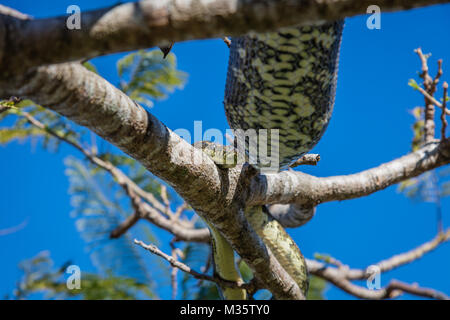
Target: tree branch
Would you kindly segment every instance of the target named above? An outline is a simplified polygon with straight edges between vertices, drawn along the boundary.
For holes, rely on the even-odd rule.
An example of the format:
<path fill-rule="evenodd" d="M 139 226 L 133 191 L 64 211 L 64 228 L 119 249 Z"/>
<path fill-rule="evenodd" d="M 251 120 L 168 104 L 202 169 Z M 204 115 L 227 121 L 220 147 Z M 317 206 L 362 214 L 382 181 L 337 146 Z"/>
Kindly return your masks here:
<path fill-rule="evenodd" d="M 147 245 L 141 241 L 135 239 L 134 243 L 138 245 L 152 253 L 164 259 L 170 263 L 172 267 L 180 270 L 191 275 L 196 279 L 201 280 L 205 280 L 216 283 L 221 286 L 227 287 L 238 288 L 243 288 L 251 291 L 251 292 L 255 291 L 256 282 L 243 283 L 245 282 L 237 282 L 229 281 L 216 277 L 210 276 L 206 274 L 197 272 L 185 264 L 179 261 L 173 257 L 163 252 L 153 244 Z"/>
<path fill-rule="evenodd" d="M 301 172 L 285 171 L 278 174 L 264 175 L 258 175 L 252 178 L 248 201 L 248 205 L 254 205 L 272 203 L 298 203 L 304 206 L 314 206 L 320 203 L 331 201 L 351 199 L 368 195 L 402 181 L 419 175 L 440 166 L 450 163 L 450 140 L 446 139 L 439 143 L 435 142 L 429 143 L 418 150 L 402 157 L 374 168 L 350 175 L 319 178 Z"/>
<path fill-rule="evenodd" d="M 15 72 L 35 66 L 92 58 L 96 56 L 151 47 L 158 45 L 166 45 L 173 41 L 178 41 L 222 37 L 226 35 L 241 35 L 251 30 L 259 32 L 272 31 L 282 27 L 328 20 L 335 20 L 360 14 L 366 14 L 367 6 L 378 5 L 383 12 L 402 10 L 449 2 L 449 0 L 316 0 L 309 1 L 295 0 L 187 0 L 183 1 L 167 0 L 152 1 L 148 0 L 135 3 L 127 3 L 108 8 L 84 12 L 81 15 L 81 30 L 71 30 L 66 27 L 67 16 L 33 20 L 4 6 L 0 6 L 0 64 L 2 68 Z"/>
<path fill-rule="evenodd" d="M 362 269 L 352 269 L 341 263 L 335 263 L 336 267 L 332 267 L 325 263 L 314 260 L 306 259 L 309 272 L 328 281 L 348 293 L 357 297 L 365 299 L 383 299 L 396 297 L 404 292 L 415 295 L 438 299 L 450 299 L 446 295 L 432 289 L 424 288 L 420 288 L 416 285 L 410 285 L 393 280 L 384 288 L 377 290 L 372 290 L 353 284 L 350 280 L 361 280 L 368 279 L 372 274 L 370 268 Z M 440 233 L 432 240 L 421 245 L 414 249 L 404 253 L 395 255 L 392 257 L 379 262 L 374 265 L 379 267 L 379 272 L 382 273 L 386 272 L 417 260 L 427 253 L 435 249 L 441 244 L 450 241 L 450 228 L 446 232 Z"/>

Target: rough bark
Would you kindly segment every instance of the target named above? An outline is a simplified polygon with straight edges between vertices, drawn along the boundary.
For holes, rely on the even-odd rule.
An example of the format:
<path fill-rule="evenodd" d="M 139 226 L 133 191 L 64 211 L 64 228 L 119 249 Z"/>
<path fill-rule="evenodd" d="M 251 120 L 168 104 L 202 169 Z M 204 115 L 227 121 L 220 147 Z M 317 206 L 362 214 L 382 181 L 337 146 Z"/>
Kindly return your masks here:
<path fill-rule="evenodd" d="M 324 20 L 329 21 L 366 13 L 368 6 L 377 5 L 385 12 L 408 9 L 449 2 L 448 0 L 309 0 L 181 0 L 149 0 L 133 3 L 129 3 L 81 13 L 81 30 L 69 30 L 66 26 L 67 16 L 33 20 L 4 6 L 0 6 L 0 41 L 0 65 L 11 72 L 45 64 L 58 63 L 90 58 L 101 55 L 150 47 L 176 41 L 210 38 L 242 34 L 252 30 L 260 32 L 269 31 L 282 27 Z"/>

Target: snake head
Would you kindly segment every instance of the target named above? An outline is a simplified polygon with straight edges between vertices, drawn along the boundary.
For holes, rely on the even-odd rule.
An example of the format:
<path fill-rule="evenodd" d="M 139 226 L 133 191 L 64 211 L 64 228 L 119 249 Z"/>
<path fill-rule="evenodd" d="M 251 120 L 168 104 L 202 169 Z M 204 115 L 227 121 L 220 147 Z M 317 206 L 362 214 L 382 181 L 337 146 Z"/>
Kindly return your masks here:
<path fill-rule="evenodd" d="M 237 164 L 237 152 L 235 148 L 231 146 L 224 146 L 220 144 L 208 141 L 201 141 L 194 143 L 194 147 L 201 150 L 209 156 L 219 168 L 225 169 L 234 168 Z"/>

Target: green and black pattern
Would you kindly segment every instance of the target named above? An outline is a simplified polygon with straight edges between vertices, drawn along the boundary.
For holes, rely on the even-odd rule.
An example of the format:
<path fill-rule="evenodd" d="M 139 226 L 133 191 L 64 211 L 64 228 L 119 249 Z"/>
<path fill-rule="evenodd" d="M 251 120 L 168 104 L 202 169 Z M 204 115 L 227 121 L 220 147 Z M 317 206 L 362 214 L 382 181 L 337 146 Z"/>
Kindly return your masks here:
<path fill-rule="evenodd" d="M 228 121 L 232 129 L 279 129 L 279 150 L 280 168 L 282 169 L 313 148 L 322 136 L 329 122 L 333 108 L 336 87 L 339 50 L 344 21 L 334 22 L 311 26 L 285 28 L 276 32 L 261 34 L 252 34 L 232 39 L 224 102 Z"/>

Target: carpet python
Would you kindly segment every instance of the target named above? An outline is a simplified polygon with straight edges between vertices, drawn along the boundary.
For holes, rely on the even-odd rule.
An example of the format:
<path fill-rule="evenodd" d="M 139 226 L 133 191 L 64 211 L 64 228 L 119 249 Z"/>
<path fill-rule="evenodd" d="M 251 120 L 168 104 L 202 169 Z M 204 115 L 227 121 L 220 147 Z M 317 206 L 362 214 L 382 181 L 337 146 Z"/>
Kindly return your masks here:
<path fill-rule="evenodd" d="M 231 129 L 270 129 L 278 129 L 279 139 L 277 146 L 272 146 L 268 138 L 268 150 L 279 153 L 279 170 L 286 169 L 289 165 L 313 148 L 321 138 L 329 122 L 333 109 L 337 78 L 339 51 L 344 21 L 335 21 L 306 26 L 284 28 L 274 32 L 260 34 L 250 33 L 244 36 L 232 39 L 226 85 L 224 103 L 227 119 Z M 270 214 L 265 206 L 246 208 L 245 213 L 250 224 L 306 296 L 308 286 L 308 275 L 305 260 L 299 249 L 283 228 Z M 238 282 L 242 280 L 235 265 L 233 249 L 214 227 L 210 225 L 215 269 L 216 275 L 224 279 Z M 194 146 L 202 149 L 217 163 L 222 163 L 224 158 L 236 159 L 236 151 L 212 143 L 202 142 Z M 221 288 L 224 299 L 246 299 L 247 295 L 244 289 L 228 288 Z M 254 161 L 254 167 L 261 169 L 261 164 L 258 157 Z"/>

